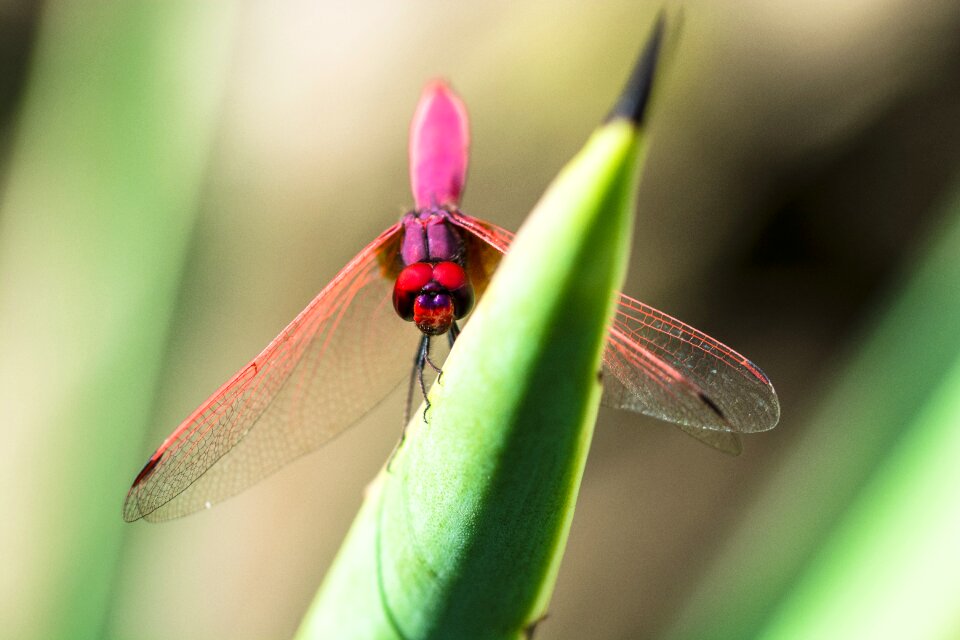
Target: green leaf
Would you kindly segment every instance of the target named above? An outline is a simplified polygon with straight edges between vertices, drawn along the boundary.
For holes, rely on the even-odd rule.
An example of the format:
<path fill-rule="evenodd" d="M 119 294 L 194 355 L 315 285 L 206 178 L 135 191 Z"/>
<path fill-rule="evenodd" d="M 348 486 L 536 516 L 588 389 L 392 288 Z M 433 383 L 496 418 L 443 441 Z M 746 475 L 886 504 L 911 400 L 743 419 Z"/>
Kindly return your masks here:
<path fill-rule="evenodd" d="M 216 112 L 228 66 L 236 10 L 228 5 L 181 2 L 79 3 L 45 3 L 26 94 L 20 111 L 0 206 L 0 380 L 0 403 L 7 409 L 4 483 L 21 504 L 8 515 L 4 570 L 11 597 L 0 602 L 4 638 L 103 638 L 124 529 L 119 506 L 141 455 L 180 279 L 199 202 L 208 156 L 218 123 Z"/>
<path fill-rule="evenodd" d="M 955 334 L 960 321 L 960 190 L 956 189 L 924 252 L 919 253 L 871 327 L 852 342 L 857 348 L 839 372 L 822 383 L 829 392 L 820 401 L 810 422 L 741 520 L 743 524 L 724 548 L 665 638 L 778 638 L 957 637 L 957 595 L 960 560 L 956 545 L 960 508 L 956 487 L 960 481 L 957 398 L 960 393 L 960 351 Z"/>
<path fill-rule="evenodd" d="M 403 448 L 370 487 L 364 504 L 299 633 L 299 638 L 516 638 L 545 614 L 563 551 L 600 400 L 600 365 L 616 291 L 622 283 L 629 253 L 639 141 L 636 127 L 620 118 L 602 127 L 562 172 L 525 223 L 444 366 L 444 374 L 431 391 L 426 422 L 418 411 Z"/>
<path fill-rule="evenodd" d="M 912 415 L 904 420 L 900 411 L 888 414 L 898 421 L 887 424 L 870 421 L 878 433 L 859 433 L 862 438 L 890 436 L 887 449 L 874 465 L 869 478 L 771 613 L 759 638 L 957 638 L 960 631 L 960 544 L 960 493 L 956 492 L 960 476 L 960 351 L 954 335 L 960 316 L 960 264 L 956 261 L 960 244 L 960 189 L 956 190 L 946 221 L 935 235 L 936 240 L 866 353 L 883 353 L 887 361 L 878 368 L 872 394 L 893 393 L 891 386 L 911 388 L 900 401 L 912 405 Z M 911 384 L 901 379 L 907 371 L 911 377 L 925 377 L 923 387 L 918 379 Z M 870 402 L 858 406 L 861 413 L 869 413 Z M 912 361 L 925 353 L 933 357 Z M 896 342 L 905 343 L 896 349 L 889 346 Z M 930 368 L 924 375 L 915 370 Z"/>

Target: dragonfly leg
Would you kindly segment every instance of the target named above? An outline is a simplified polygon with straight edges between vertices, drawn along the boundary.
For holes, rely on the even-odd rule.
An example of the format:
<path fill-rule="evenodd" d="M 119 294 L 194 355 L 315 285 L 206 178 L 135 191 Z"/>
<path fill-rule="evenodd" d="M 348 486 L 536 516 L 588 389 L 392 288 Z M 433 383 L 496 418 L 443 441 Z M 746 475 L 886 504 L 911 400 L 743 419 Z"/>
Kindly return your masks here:
<path fill-rule="evenodd" d="M 422 334 L 413 364 L 414 364 L 409 381 L 406 405 L 403 420 L 404 427 L 408 423 L 411 415 L 415 385 L 419 382 L 423 395 L 425 396 L 423 377 L 424 364 L 428 361 L 429 347 L 429 336 Z"/>
<path fill-rule="evenodd" d="M 427 404 L 424 413 L 424 419 L 426 419 L 426 411 L 430 406 L 429 402 L 426 397 L 426 389 L 423 376 L 425 363 L 435 366 L 429 360 L 430 337 L 423 333 L 414 360 L 414 366 L 409 380 L 406 404 L 400 436 L 388 459 L 387 468 L 388 473 L 394 458 L 405 440 L 406 428 L 411 416 L 414 392 L 415 387 L 418 382 L 422 394 Z"/>
<path fill-rule="evenodd" d="M 429 354 L 425 358 L 425 363 L 429 365 L 433 370 L 439 374 L 442 374 L 442 369 L 430 359 Z M 422 388 L 425 385 L 421 384 Z"/>
<path fill-rule="evenodd" d="M 430 336 L 424 335 L 421 341 L 421 346 L 418 352 L 418 360 L 416 370 L 420 389 L 425 402 L 425 407 L 423 413 L 423 421 L 427 422 L 427 413 L 431 406 L 424 377 L 425 364 L 429 364 L 436 372 L 442 371 L 432 361 L 429 356 Z"/>

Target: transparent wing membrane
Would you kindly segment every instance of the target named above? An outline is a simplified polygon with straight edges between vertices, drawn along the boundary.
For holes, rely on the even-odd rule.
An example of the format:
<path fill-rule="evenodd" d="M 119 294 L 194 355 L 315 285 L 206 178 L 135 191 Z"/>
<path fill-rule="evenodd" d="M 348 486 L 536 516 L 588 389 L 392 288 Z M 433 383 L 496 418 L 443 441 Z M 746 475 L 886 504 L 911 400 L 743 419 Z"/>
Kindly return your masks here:
<path fill-rule="evenodd" d="M 762 431 L 772 428 L 779 418 L 779 405 L 771 383 L 758 367 L 737 352 L 684 323 L 621 293 L 604 357 L 604 364 L 620 383 L 617 387 L 607 386 L 609 405 L 639 412 L 682 425 L 702 429 L 746 433 Z"/>
<path fill-rule="evenodd" d="M 642 413 L 677 424 L 686 433 L 720 450 L 733 454 L 740 453 L 740 441 L 736 434 L 762 431 L 774 427 L 779 418 L 779 403 L 769 379 L 749 360 L 716 340 L 668 315 L 620 293 L 617 308 L 604 354 L 604 405 Z M 456 212 L 453 221 L 501 254 L 507 251 L 513 238 L 512 233 L 493 224 Z"/>
<path fill-rule="evenodd" d="M 391 297 L 400 226 L 396 225 L 385 232 L 353 259 L 323 291 L 281 333 L 267 348 L 191 415 L 158 449 L 129 491 L 124 507 L 124 518 L 129 521 L 144 518 L 151 521 L 172 519 L 209 506 L 245 489 L 299 456 L 313 451 L 354 423 L 375 405 L 408 374 L 417 336 L 392 310 Z"/>
<path fill-rule="evenodd" d="M 398 272 L 401 225 L 397 223 L 359 253 L 315 299 L 261 353 L 189 416 L 159 448 L 137 477 L 125 500 L 124 519 L 168 520 L 196 511 L 236 494 L 300 456 L 312 452 L 353 424 L 409 375 L 419 335 L 394 313 L 391 302 L 393 283 Z M 772 429 L 779 417 L 779 404 L 769 380 L 753 363 L 726 346 L 670 316 L 621 294 L 604 354 L 604 404 L 645 414 L 678 424 L 686 433 L 724 452 L 740 453 L 738 434 Z M 479 297 L 514 236 L 496 225 L 453 211 L 450 220 L 463 231 L 468 257 L 467 269 Z M 432 340 L 431 360 L 440 365 L 446 354 L 445 340 Z"/>

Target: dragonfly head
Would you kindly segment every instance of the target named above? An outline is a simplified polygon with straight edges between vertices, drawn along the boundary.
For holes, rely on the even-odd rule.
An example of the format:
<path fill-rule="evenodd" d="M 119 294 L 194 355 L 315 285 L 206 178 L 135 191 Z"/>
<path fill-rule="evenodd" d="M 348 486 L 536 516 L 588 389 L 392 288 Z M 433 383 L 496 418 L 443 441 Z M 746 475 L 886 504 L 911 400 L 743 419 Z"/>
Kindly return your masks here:
<path fill-rule="evenodd" d="M 439 335 L 445 333 L 456 319 L 460 319 L 470 312 L 474 303 L 474 291 L 466 273 L 461 266 L 453 262 L 416 262 L 404 268 L 396 279 L 393 295 L 394 307 L 398 315 L 405 320 L 414 322 L 420 331 L 428 335 Z"/>

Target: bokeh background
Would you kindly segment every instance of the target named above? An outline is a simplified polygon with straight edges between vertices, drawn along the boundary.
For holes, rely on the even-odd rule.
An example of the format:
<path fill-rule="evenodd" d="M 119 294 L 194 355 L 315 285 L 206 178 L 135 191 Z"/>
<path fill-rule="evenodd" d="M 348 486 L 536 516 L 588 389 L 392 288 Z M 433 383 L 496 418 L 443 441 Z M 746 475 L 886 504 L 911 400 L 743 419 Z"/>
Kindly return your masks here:
<path fill-rule="evenodd" d="M 398 392 L 340 439 L 215 509 L 164 525 L 123 524 L 119 512 L 127 487 L 151 451 L 186 414 L 265 345 L 354 254 L 409 206 L 405 149 L 408 123 L 422 84 L 436 75 L 450 78 L 469 106 L 473 127 L 472 166 L 463 210 L 516 229 L 555 173 L 582 144 L 615 97 L 661 3 L 536 0 L 517 2 L 103 2 L 12 0 L 0 3 L 0 402 L 4 445 L 0 450 L 0 624 L 9 638 L 256 639 L 290 637 L 318 586 L 371 480 L 396 441 L 402 398 Z M 960 6 L 955 1 L 693 0 L 668 9 L 674 18 L 650 124 L 650 152 L 641 190 L 628 292 L 712 334 L 757 361 L 775 381 L 784 412 L 776 430 L 747 438 L 742 457 L 728 458 L 653 420 L 603 408 L 550 614 L 537 638 L 960 638 L 960 469 L 960 339 Z"/>

